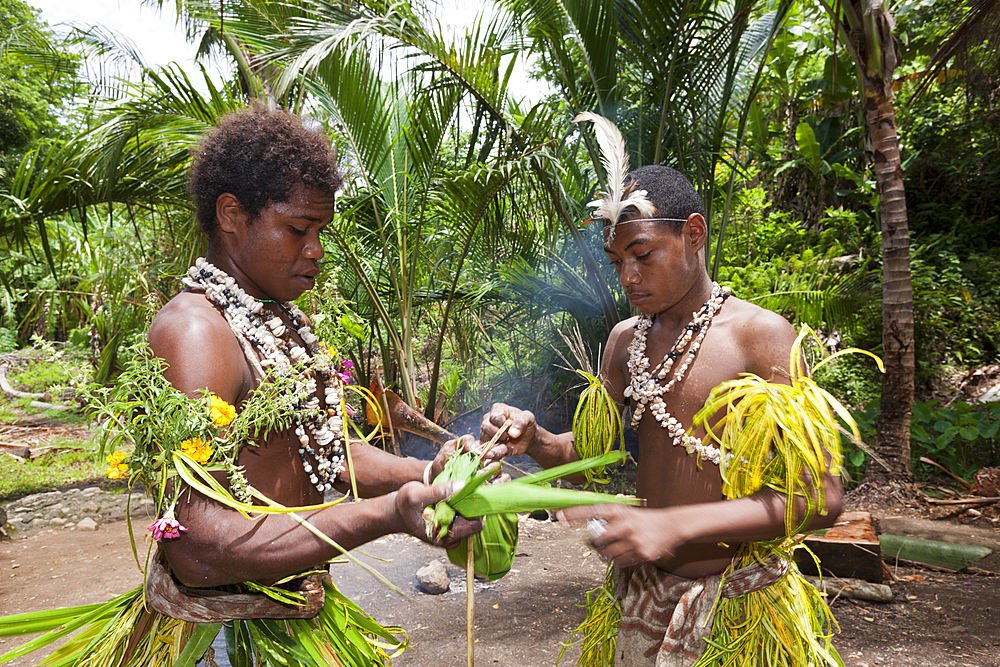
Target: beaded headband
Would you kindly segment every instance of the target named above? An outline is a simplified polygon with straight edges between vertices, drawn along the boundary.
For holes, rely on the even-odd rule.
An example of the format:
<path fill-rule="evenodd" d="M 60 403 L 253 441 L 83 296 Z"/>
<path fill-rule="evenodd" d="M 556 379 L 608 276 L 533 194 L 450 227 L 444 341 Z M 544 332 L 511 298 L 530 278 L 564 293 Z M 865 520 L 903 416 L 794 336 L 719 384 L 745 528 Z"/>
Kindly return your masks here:
<path fill-rule="evenodd" d="M 599 192 L 601 199 L 587 203 L 591 207 L 597 207 L 592 217 L 607 219 L 610 225 L 609 240 L 613 238 L 618 219 L 626 207 L 634 206 L 641 215 L 652 216 L 656 213 L 655 207 L 646 196 L 646 190 L 631 190 L 626 197 L 623 188 L 623 183 L 628 171 L 628 154 L 624 139 L 618 129 L 612 121 L 591 112 L 583 112 L 574 117 L 573 122 L 590 121 L 594 124 L 595 135 L 601 150 L 602 162 L 606 172 L 609 192 Z"/>

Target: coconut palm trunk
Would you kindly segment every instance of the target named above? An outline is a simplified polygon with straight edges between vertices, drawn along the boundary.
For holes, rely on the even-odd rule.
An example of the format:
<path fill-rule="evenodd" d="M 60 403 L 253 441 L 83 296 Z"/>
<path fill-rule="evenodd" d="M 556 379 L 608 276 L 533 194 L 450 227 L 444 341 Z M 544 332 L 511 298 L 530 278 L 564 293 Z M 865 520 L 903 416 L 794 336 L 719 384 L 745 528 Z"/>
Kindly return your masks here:
<path fill-rule="evenodd" d="M 914 395 L 915 356 L 913 300 L 910 267 L 910 240 L 898 140 L 892 99 L 879 95 L 869 95 L 870 90 L 866 84 L 866 112 L 869 134 L 873 145 L 882 239 L 883 269 L 882 289 L 883 293 L 883 357 L 885 365 L 880 402 L 880 415 L 875 438 L 875 449 L 889 466 L 888 470 L 873 460 L 869 462 L 866 480 L 888 478 L 904 482 L 912 481 L 910 466 L 910 428 Z"/>
<path fill-rule="evenodd" d="M 886 465 L 871 461 L 866 472 L 866 481 L 890 479 L 906 483 L 912 481 L 910 466 L 910 426 L 912 415 L 915 364 L 913 303 L 910 267 L 910 242 L 897 130 L 893 106 L 893 75 L 901 56 L 892 34 L 894 21 L 880 0 L 851 0 L 833 5 L 823 2 L 839 35 L 854 57 L 863 91 L 869 143 L 873 156 L 881 226 L 883 259 L 883 356 L 885 365 L 880 404 L 880 415 L 873 446 Z"/>

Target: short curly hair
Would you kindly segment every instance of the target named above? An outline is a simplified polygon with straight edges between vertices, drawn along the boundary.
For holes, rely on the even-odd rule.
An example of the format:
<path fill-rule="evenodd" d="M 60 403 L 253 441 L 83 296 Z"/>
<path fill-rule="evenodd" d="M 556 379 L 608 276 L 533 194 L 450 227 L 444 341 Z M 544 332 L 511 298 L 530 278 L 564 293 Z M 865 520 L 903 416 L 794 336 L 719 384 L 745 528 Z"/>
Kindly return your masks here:
<path fill-rule="evenodd" d="M 673 231 L 679 232 L 684 222 L 677 222 L 686 220 L 691 213 L 698 213 L 705 217 L 705 209 L 701 199 L 691 182 L 680 172 L 667 166 L 654 164 L 640 167 L 630 172 L 624 179 L 623 189 L 635 188 L 645 190 L 647 197 L 656 209 L 655 216 L 661 218 L 671 218 L 676 220 L 666 222 Z M 626 213 L 633 215 L 638 211 L 633 207 L 626 207 Z"/>
<path fill-rule="evenodd" d="M 214 128 L 206 132 L 194 154 L 194 160 L 188 184 L 188 190 L 193 200 L 200 229 L 212 241 L 217 228 L 216 203 L 222 193 L 234 194 L 253 222 L 267 205 L 288 201 L 294 186 L 301 184 L 334 194 L 343 184 L 329 140 L 323 133 L 307 128 L 300 118 L 288 112 L 257 106 L 223 116 Z"/>

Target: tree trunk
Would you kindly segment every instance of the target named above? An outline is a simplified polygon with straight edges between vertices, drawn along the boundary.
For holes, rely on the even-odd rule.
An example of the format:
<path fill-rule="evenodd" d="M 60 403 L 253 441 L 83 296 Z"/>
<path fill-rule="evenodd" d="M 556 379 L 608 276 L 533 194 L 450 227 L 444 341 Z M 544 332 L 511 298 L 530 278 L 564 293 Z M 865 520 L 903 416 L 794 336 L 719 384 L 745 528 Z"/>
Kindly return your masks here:
<path fill-rule="evenodd" d="M 892 71 L 883 71 L 878 85 L 869 85 L 869 79 L 865 76 L 865 110 L 873 148 L 882 238 L 883 264 L 883 357 L 885 365 L 880 404 L 880 413 L 875 439 L 875 449 L 888 466 L 888 470 L 871 460 L 866 471 L 866 480 L 889 478 L 904 482 L 912 481 L 910 462 L 910 433 L 914 388 L 914 324 L 910 262 L 910 247 L 908 223 L 897 132 L 891 96 Z M 890 43 L 882 48 L 894 48 Z"/>

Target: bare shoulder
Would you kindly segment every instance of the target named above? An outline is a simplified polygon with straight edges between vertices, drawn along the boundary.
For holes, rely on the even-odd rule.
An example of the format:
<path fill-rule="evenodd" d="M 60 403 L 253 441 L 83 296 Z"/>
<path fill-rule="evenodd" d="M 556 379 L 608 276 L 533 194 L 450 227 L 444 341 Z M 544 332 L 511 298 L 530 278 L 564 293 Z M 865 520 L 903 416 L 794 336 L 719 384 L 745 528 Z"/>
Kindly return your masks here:
<path fill-rule="evenodd" d="M 601 372 L 614 399 L 619 402 L 624 401 L 623 393 L 626 385 L 628 376 L 627 365 L 628 355 L 627 350 L 632 337 L 635 326 L 638 321 L 638 317 L 631 317 L 617 323 L 609 335 L 603 354 Z"/>
<path fill-rule="evenodd" d="M 726 328 L 731 332 L 735 342 L 743 352 L 747 371 L 769 380 L 775 380 L 788 373 L 791 349 L 796 337 L 795 329 L 785 318 L 774 312 L 735 297 L 729 297 L 724 309 Z"/>
<path fill-rule="evenodd" d="M 148 333 L 149 344 L 155 354 L 169 364 L 164 376 L 179 390 L 194 396 L 202 389 L 207 389 L 231 403 L 237 402 L 244 392 L 249 375 L 242 350 L 224 316 L 200 293 L 182 292 L 165 305 L 154 318 Z"/>
<path fill-rule="evenodd" d="M 627 349 L 632 339 L 633 333 L 639 318 L 637 317 L 631 317 L 617 323 L 609 334 L 604 353 L 604 359 L 617 365 L 624 364 L 627 360 Z"/>

